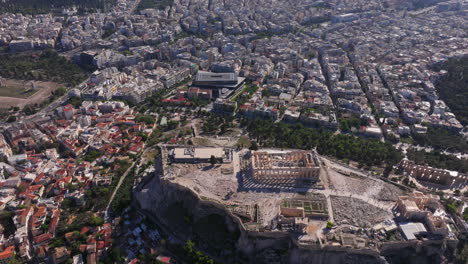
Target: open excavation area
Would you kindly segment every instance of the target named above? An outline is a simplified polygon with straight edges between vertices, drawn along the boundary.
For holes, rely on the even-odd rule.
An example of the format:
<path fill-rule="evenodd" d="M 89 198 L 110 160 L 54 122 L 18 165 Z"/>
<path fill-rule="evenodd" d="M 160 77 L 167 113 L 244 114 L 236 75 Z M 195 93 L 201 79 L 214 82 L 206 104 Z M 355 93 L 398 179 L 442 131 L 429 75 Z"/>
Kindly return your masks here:
<path fill-rule="evenodd" d="M 339 196 L 331 196 L 331 199 L 335 222 L 339 225 L 349 225 L 362 228 L 370 228 L 377 224 L 382 222 L 387 219 L 392 218 L 392 214 L 387 210 L 378 207 L 359 199 L 349 197 Z"/>
<path fill-rule="evenodd" d="M 36 81 L 28 81 L 8 79 L 2 79 L 0 76 L 0 108 L 20 107 L 21 108 L 27 105 L 37 104 L 42 102 L 50 97 L 51 93 L 59 87 L 61 87 L 59 83 L 52 82 Z"/>

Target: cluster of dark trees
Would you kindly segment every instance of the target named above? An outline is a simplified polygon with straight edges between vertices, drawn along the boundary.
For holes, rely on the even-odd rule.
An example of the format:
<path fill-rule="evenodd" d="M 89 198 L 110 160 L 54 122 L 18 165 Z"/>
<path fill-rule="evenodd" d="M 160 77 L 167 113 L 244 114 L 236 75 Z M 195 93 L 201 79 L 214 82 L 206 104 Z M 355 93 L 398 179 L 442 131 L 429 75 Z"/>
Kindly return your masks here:
<path fill-rule="evenodd" d="M 450 155 L 446 155 L 439 152 L 434 151 L 432 152 L 420 151 L 413 149 L 409 149 L 407 152 L 407 157 L 411 160 L 420 165 L 426 165 L 437 168 L 452 170 L 458 171 L 464 173 L 468 172 L 468 160 L 458 159 L 457 157 Z"/>
<path fill-rule="evenodd" d="M 138 11 L 150 8 L 159 9 L 163 9 L 169 6 L 173 5 L 174 1 L 172 0 L 141 0 L 138 6 L 137 7 L 137 11 Z"/>
<path fill-rule="evenodd" d="M 0 213 L 0 226 L 4 228 L 3 233 L 5 236 L 6 237 L 8 237 L 16 232 L 16 228 L 14 223 L 13 218 L 15 215 L 16 214 L 12 211 L 2 210 Z"/>
<path fill-rule="evenodd" d="M 369 123 L 367 119 L 362 119 L 358 116 L 354 115 L 352 116 L 343 118 L 339 118 L 340 129 L 344 132 L 348 132 L 351 131 L 352 128 L 358 129 L 362 126 L 367 126 Z"/>
<path fill-rule="evenodd" d="M 440 97 L 450 108 L 457 118 L 464 126 L 468 125 L 468 108 L 466 105 L 466 98 L 468 98 L 468 56 L 457 59 L 451 59 L 441 64 L 434 65 L 434 70 L 438 71 L 442 69 L 448 71 L 447 75 L 438 81 L 435 86 Z"/>
<path fill-rule="evenodd" d="M 269 120 L 258 119 L 254 120 L 243 119 L 240 124 L 245 127 L 249 133 L 261 146 L 268 147 L 273 147 L 303 149 L 308 149 L 317 148 L 317 151 L 321 154 L 333 156 L 342 159 L 352 160 L 368 166 L 377 165 L 384 165 L 391 166 L 400 161 L 402 157 L 400 152 L 395 149 L 390 143 L 384 143 L 377 140 L 359 138 L 351 135 L 335 134 L 329 131 L 312 129 L 299 124 L 292 125 L 279 122 L 275 123 Z"/>
<path fill-rule="evenodd" d="M 114 215 L 121 215 L 124 210 L 130 205 L 133 197 L 133 187 L 135 179 L 135 176 L 137 172 L 135 167 L 133 167 L 123 181 L 121 186 L 117 191 L 113 200 L 110 206 L 111 210 Z M 122 177 L 125 172 L 131 164 L 127 162 L 124 162 L 120 170 L 115 173 L 119 178 Z M 149 162 L 141 166 L 140 171 L 144 171 L 147 168 L 152 165 L 152 162 Z M 112 183 L 114 187 L 117 183 L 118 179 L 114 179 Z"/>
<path fill-rule="evenodd" d="M 455 256 L 455 264 L 464 264 L 468 262 L 468 234 L 466 233 L 464 233 L 459 236 L 459 241 L 460 241 L 457 246 L 457 250 Z"/>
<path fill-rule="evenodd" d="M 57 233 L 51 244 L 52 247 L 57 247 L 66 246 L 71 249 L 72 255 L 80 254 L 80 245 L 86 243 L 87 237 L 88 234 L 81 234 L 80 231 L 83 227 L 88 226 L 95 227 L 103 225 L 105 220 L 100 217 L 96 216 L 90 212 L 82 212 L 74 214 L 74 218 L 71 224 L 67 224 L 65 220 L 70 216 L 68 212 L 63 212 L 63 215 L 61 218 L 64 218 L 63 221 L 59 221 L 57 229 Z M 65 234 L 69 232 L 73 232 L 72 237 L 73 241 L 71 243 L 65 239 Z M 67 218 L 63 217 L 64 216 L 68 216 Z"/>
<path fill-rule="evenodd" d="M 184 249 L 188 259 L 190 260 L 190 263 L 205 264 L 215 264 L 216 262 L 208 256 L 204 254 L 200 251 L 195 250 L 195 244 L 193 241 L 189 240 L 185 243 Z"/>
<path fill-rule="evenodd" d="M 89 226 L 101 226 L 105 220 L 91 212 L 82 211 L 78 212 L 77 210 L 75 213 L 74 207 L 67 211 L 67 208 L 60 208 L 64 210 L 60 220 L 64 219 L 58 223 L 57 228 L 56 240 L 54 242 L 54 246 L 60 247 L 64 245 L 65 241 L 64 237 L 66 233 L 76 231 L 80 231 L 82 227 Z M 73 220 L 70 224 L 68 221 L 73 214 Z M 68 200 L 67 198 L 63 201 Z"/>
<path fill-rule="evenodd" d="M 85 191 L 85 199 L 87 202 L 84 208 L 84 209 L 89 210 L 97 211 L 98 210 L 102 210 L 107 206 L 107 202 L 113 190 L 113 186 L 100 186 L 94 185 L 89 189 Z"/>
<path fill-rule="evenodd" d="M 450 131 L 440 128 L 428 128 L 428 132 L 425 134 L 413 134 L 413 138 L 419 145 L 426 146 L 430 146 L 437 150 L 445 150 L 453 152 L 468 152 L 468 144 L 467 140 L 463 138 L 463 136 L 458 133 Z"/>
<path fill-rule="evenodd" d="M 164 97 L 169 91 L 169 89 L 162 89 L 157 91 L 152 95 L 136 106 L 138 112 L 140 113 L 144 113 L 149 110 L 153 112 L 160 112 L 158 111 L 162 105 L 161 101 Z"/>
<path fill-rule="evenodd" d="M 68 100 L 68 103 L 72 105 L 75 109 L 79 109 L 81 107 L 83 100 L 81 97 L 73 97 Z"/>
<path fill-rule="evenodd" d="M 86 154 L 83 158 L 83 160 L 87 161 L 88 162 L 92 162 L 94 161 L 103 154 L 101 151 L 97 150 L 92 150 L 87 153 Z"/>
<path fill-rule="evenodd" d="M 126 177 L 123 182 L 121 186 L 117 191 L 113 201 L 112 200 L 111 207 L 112 213 L 115 215 L 120 215 L 124 210 L 126 208 L 131 204 L 132 198 L 132 193 L 135 176 L 135 168 L 132 168 L 132 169 Z"/>
<path fill-rule="evenodd" d="M 148 125 L 153 125 L 155 123 L 155 119 L 154 117 L 150 115 L 139 114 L 135 117 L 135 121 L 138 122 L 143 122 Z"/>
<path fill-rule="evenodd" d="M 30 80 L 52 81 L 64 84 L 70 86 L 74 86 L 84 81 L 87 77 L 87 73 L 79 67 L 58 54 L 55 50 L 47 50 L 39 53 L 4 54 L 0 54 L 0 76 L 7 78 Z"/>
<path fill-rule="evenodd" d="M 152 134 L 147 138 L 146 142 L 147 146 L 152 146 L 158 144 L 162 135 L 162 131 L 160 129 L 156 128 L 157 129 L 154 129 Z"/>
<path fill-rule="evenodd" d="M 204 133 L 211 134 L 215 134 L 219 132 L 221 134 L 225 133 L 230 127 L 233 127 L 233 117 L 228 116 L 224 116 L 213 114 L 209 114 L 207 118 L 205 120 L 202 126 L 202 129 Z"/>
<path fill-rule="evenodd" d="M 235 101 L 236 101 L 238 106 L 240 106 L 246 103 L 259 88 L 258 86 L 251 84 L 247 84 L 241 93 L 236 96 Z"/>
<path fill-rule="evenodd" d="M 105 10 L 105 8 L 112 5 L 116 0 L 7 0 L 5 1 L 0 1 L 0 13 L 10 12 L 12 13 L 35 14 L 47 13 L 53 10 L 57 10 L 58 11 L 63 8 L 69 8 L 74 6 L 78 8 L 78 13 L 90 12 L 94 12 L 98 10 Z"/>

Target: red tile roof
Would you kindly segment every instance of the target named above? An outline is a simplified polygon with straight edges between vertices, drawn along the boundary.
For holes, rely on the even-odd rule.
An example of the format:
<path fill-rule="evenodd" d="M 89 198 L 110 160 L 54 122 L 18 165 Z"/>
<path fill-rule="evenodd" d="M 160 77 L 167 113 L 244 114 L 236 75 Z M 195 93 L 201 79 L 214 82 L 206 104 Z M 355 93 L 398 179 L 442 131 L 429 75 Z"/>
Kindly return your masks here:
<path fill-rule="evenodd" d="M 53 217 L 49 225 L 49 227 L 48 231 L 53 234 L 55 233 L 57 225 L 58 225 L 60 214 L 60 212 L 57 208 L 53 213 Z"/>
<path fill-rule="evenodd" d="M 98 241 L 97 245 L 97 249 L 104 249 L 105 247 L 104 241 Z"/>
<path fill-rule="evenodd" d="M 38 183 L 44 176 L 45 178 L 45 174 L 44 173 L 40 173 L 34 180 L 33 183 Z"/>
<path fill-rule="evenodd" d="M 82 251 L 84 254 L 85 250 L 86 252 L 87 246 L 86 244 L 82 244 L 81 246 L 80 244 L 80 249 L 79 249 L 81 253 Z"/>
<path fill-rule="evenodd" d="M 87 233 L 92 229 L 90 227 L 86 226 L 84 227 L 82 227 L 80 231 L 80 235 L 81 234 L 83 235 Z"/>
<path fill-rule="evenodd" d="M 39 244 L 49 240 L 53 238 L 52 234 L 48 233 L 44 233 L 46 234 L 37 235 L 39 236 L 34 237 L 34 239 L 33 239 L 35 243 Z"/>
<path fill-rule="evenodd" d="M 5 260 L 10 258 L 13 257 L 14 253 L 15 253 L 14 246 L 10 246 L 8 247 L 2 252 L 0 252 L 0 260 Z"/>
<path fill-rule="evenodd" d="M 163 263 L 169 263 L 171 262 L 171 258 L 169 257 L 163 256 L 159 256 L 158 255 L 157 260 Z"/>

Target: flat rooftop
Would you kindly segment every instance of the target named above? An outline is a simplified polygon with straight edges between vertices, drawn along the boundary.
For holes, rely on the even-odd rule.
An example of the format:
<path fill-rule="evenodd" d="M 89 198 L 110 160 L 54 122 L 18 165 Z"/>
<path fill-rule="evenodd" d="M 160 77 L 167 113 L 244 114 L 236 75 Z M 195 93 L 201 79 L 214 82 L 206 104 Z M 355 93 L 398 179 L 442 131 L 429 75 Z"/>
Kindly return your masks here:
<path fill-rule="evenodd" d="M 416 202 L 415 202 L 411 200 L 403 200 L 402 203 L 407 207 L 405 208 L 409 211 L 420 211 L 420 209 L 417 205 Z"/>
<path fill-rule="evenodd" d="M 404 235 L 407 240 L 412 240 L 416 239 L 416 235 L 419 233 L 423 232 L 427 232 L 427 231 L 424 225 L 421 223 L 407 222 L 409 223 L 400 223 L 399 225 Z"/>
<path fill-rule="evenodd" d="M 196 76 L 196 82 L 236 82 L 238 81 L 237 74 L 235 73 L 217 73 L 202 71 L 198 71 L 197 75 Z"/>
<path fill-rule="evenodd" d="M 212 156 L 219 158 L 224 156 L 224 152 L 223 148 L 174 148 L 174 158 L 179 159 L 189 159 L 193 158 L 198 159 L 208 159 Z"/>

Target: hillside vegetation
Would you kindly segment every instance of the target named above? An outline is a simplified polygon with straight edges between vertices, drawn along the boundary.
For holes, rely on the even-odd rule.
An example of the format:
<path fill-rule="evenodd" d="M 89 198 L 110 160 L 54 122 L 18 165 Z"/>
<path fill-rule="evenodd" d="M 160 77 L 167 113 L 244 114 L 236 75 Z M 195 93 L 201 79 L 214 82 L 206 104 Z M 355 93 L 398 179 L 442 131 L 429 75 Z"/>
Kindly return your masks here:
<path fill-rule="evenodd" d="M 450 155 L 446 155 L 439 152 L 428 152 L 411 149 L 407 152 L 408 159 L 415 161 L 414 162 L 419 165 L 427 165 L 432 167 L 451 170 L 458 171 L 462 173 L 468 173 L 468 160 L 458 159 L 457 157 Z"/>
<path fill-rule="evenodd" d="M 457 133 L 440 128 L 439 129 L 435 128 L 429 128 L 427 134 L 417 134 L 413 135 L 413 137 L 417 143 L 423 146 L 428 146 L 432 147 L 436 150 L 445 150 L 453 152 L 468 152 L 468 143 L 466 139 L 459 133 Z"/>
<path fill-rule="evenodd" d="M 333 156 L 342 159 L 352 160 L 367 166 L 383 165 L 392 166 L 402 159 L 401 153 L 397 150 L 389 143 L 383 143 L 377 140 L 359 138 L 351 135 L 335 134 L 328 131 L 323 131 L 305 127 L 300 124 L 292 125 L 281 123 L 275 123 L 269 120 L 258 120 L 242 120 L 241 124 L 245 126 L 251 137 L 255 138 L 260 145 L 264 147 L 272 147 L 302 149 L 311 149 L 316 148 L 320 154 Z"/>
<path fill-rule="evenodd" d="M 447 104 L 458 119 L 464 126 L 468 125 L 468 109 L 467 105 L 468 91 L 468 55 L 463 58 L 457 59 L 451 59 L 442 64 L 435 66 L 435 70 L 439 70 L 443 69 L 449 73 L 436 83 L 436 88 L 441 99 Z"/>

